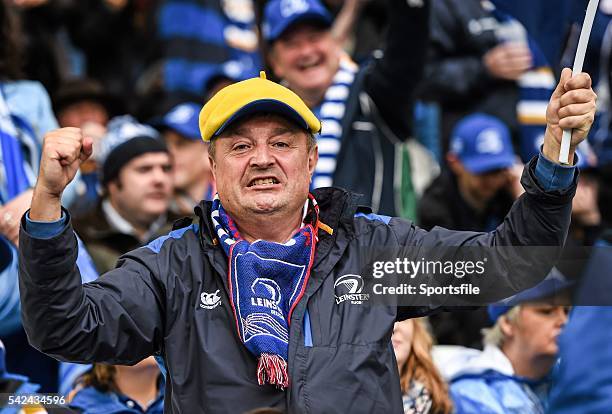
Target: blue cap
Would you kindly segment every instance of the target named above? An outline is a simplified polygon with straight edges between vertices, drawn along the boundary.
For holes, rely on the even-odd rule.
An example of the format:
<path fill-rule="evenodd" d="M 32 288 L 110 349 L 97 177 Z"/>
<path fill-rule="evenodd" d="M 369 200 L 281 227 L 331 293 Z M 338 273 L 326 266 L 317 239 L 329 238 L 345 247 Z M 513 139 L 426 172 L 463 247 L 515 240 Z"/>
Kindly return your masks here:
<path fill-rule="evenodd" d="M 565 277 L 557 268 L 553 268 L 546 277 L 546 278 L 535 286 L 525 290 L 500 302 L 489 305 L 487 309 L 489 317 L 492 323 L 495 323 L 500 316 L 506 313 L 515 306 L 523 303 L 532 302 L 552 297 L 562 291 L 572 286 L 574 282 L 565 278 Z"/>
<path fill-rule="evenodd" d="M 202 108 L 202 105 L 190 102 L 186 103 L 183 103 L 176 106 L 160 119 L 151 122 L 151 125 L 158 129 L 171 129 L 184 137 L 191 140 L 197 141 L 201 140 L 199 125 L 199 114 Z"/>
<path fill-rule="evenodd" d="M 500 120 L 492 116 L 480 113 L 467 116 L 459 121 L 455 127 L 451 137 L 450 152 L 456 155 L 467 170 L 474 174 L 480 174 L 500 169 L 512 167 L 515 162 L 515 156 L 508 127 Z"/>
<path fill-rule="evenodd" d="M 292 25 L 298 22 L 307 21 L 312 21 L 319 22 L 330 28 L 332 23 L 332 19 L 326 8 L 317 0 L 272 0 L 267 4 L 264 12 L 263 31 L 264 38 L 269 42 L 275 41 Z"/>

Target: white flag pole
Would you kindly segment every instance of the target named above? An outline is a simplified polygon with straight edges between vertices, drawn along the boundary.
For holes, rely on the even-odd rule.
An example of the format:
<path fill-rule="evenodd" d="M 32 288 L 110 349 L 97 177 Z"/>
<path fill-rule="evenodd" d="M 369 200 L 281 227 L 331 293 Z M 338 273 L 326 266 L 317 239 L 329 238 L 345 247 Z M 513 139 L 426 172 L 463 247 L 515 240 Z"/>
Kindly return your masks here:
<path fill-rule="evenodd" d="M 572 77 L 582 72 L 583 65 L 587 47 L 595 15 L 599 4 L 599 0 L 589 0 L 580 36 L 572 70 Z M 563 132 L 559 157 L 559 162 L 563 164 L 569 164 L 569 152 L 572 130 L 564 130 Z"/>

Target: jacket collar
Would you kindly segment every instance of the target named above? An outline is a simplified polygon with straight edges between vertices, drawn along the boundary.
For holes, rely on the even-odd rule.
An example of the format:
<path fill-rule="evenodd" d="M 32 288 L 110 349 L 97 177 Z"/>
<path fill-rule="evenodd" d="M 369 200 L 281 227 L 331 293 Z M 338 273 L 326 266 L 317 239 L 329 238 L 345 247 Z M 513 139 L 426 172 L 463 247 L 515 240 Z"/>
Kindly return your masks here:
<path fill-rule="evenodd" d="M 131 224 L 126 221 L 112 206 L 108 198 L 98 202 L 94 210 L 89 214 L 76 220 L 82 227 L 81 231 L 85 233 L 88 238 L 99 240 L 113 237 L 118 235 L 131 237 L 139 243 L 147 242 L 156 235 L 162 229 L 169 219 L 168 215 L 164 214 L 157 219 L 151 226 L 143 238 L 139 238 L 136 234 Z"/>
<path fill-rule="evenodd" d="M 163 227 L 167 220 L 167 214 L 162 214 L 158 219 L 153 222 L 145 234 L 141 237 L 138 236 L 133 226 L 124 218 L 120 214 L 112 205 L 109 199 L 105 198 L 101 203 L 101 209 L 105 219 L 111 229 L 119 233 L 131 235 L 143 242 L 148 240 Z"/>

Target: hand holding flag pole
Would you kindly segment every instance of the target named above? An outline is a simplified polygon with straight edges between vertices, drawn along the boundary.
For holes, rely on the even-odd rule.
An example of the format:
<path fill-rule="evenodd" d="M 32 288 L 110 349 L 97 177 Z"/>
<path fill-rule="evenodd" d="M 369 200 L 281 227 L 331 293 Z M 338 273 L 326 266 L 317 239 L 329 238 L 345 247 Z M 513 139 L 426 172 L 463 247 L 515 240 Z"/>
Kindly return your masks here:
<path fill-rule="evenodd" d="M 572 70 L 572 77 L 582 72 L 583 65 L 587 47 L 595 15 L 598 8 L 599 0 L 589 0 L 580 36 Z M 569 152 L 571 140 L 572 130 L 564 130 L 563 132 L 559 157 L 559 162 L 563 164 L 569 164 Z"/>

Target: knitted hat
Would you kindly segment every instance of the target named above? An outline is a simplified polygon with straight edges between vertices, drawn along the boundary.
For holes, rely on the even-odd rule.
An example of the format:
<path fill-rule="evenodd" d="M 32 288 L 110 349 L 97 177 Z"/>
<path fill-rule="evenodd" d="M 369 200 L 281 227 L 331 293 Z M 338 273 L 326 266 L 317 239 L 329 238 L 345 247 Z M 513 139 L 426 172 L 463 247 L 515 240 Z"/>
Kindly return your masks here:
<path fill-rule="evenodd" d="M 158 132 L 152 127 L 139 123 L 132 116 L 126 115 L 114 118 L 108 123 L 108 131 L 101 143 L 100 153 L 95 157 L 102 170 L 101 182 L 104 185 L 116 178 L 123 166 L 133 159 L 143 154 L 153 152 L 168 152 L 165 142 L 161 140 Z"/>

